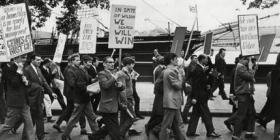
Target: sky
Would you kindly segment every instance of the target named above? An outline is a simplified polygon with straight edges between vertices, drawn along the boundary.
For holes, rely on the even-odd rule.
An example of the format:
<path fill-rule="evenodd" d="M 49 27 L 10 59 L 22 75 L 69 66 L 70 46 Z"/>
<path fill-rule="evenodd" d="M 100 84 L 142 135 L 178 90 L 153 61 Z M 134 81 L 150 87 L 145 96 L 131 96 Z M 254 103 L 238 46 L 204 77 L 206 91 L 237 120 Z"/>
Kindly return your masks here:
<path fill-rule="evenodd" d="M 256 14 L 261 17 L 280 12 L 280 4 L 276 5 L 275 7 L 263 10 L 255 9 L 247 10 L 247 6 L 242 4 L 241 0 L 110 0 L 110 4 L 116 4 L 131 5 L 136 6 L 136 16 L 135 29 L 138 31 L 148 31 L 157 28 L 164 30 L 168 28 L 168 21 L 170 22 L 171 32 L 174 32 L 177 25 L 168 20 L 169 19 L 176 22 L 181 26 L 186 27 L 191 30 L 195 17 L 195 15 L 189 11 L 189 6 L 197 5 L 198 9 L 198 29 L 204 32 L 207 31 L 212 30 L 218 27 L 223 23 L 232 22 L 237 20 L 237 15 L 248 14 Z M 98 10 L 98 19 L 103 22 L 105 26 L 109 27 L 110 23 L 110 10 Z M 264 21 L 259 21 L 259 26 L 280 26 L 280 16 L 276 16 Z M 45 27 L 38 30 L 45 31 L 51 31 L 51 29 L 55 24 L 55 18 L 59 14 L 53 14 L 46 23 Z M 62 8 L 57 8 L 53 10 L 54 13 L 58 13 Z"/>

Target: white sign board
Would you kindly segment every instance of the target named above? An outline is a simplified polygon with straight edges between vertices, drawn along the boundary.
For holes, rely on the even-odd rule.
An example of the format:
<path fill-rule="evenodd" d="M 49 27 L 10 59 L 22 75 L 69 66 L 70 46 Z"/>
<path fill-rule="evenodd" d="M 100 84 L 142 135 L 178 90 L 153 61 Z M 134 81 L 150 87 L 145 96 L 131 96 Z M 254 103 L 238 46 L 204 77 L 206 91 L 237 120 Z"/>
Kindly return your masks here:
<path fill-rule="evenodd" d="M 0 22 L 2 27 L 3 33 L 4 43 L 7 50 L 8 57 L 11 58 L 17 57 L 17 56 L 31 52 L 33 49 L 32 40 L 29 28 L 28 20 L 27 15 L 25 4 L 14 4 L 16 5 L 11 5 L 0 8 L 0 14 L 1 12 L 0 18 Z"/>
<path fill-rule="evenodd" d="M 258 19 L 257 15 L 239 15 L 238 18 L 239 32 L 240 42 L 241 54 L 245 56 L 252 55 L 256 55 L 260 54 L 259 43 Z"/>
<path fill-rule="evenodd" d="M 64 49 L 67 38 L 67 35 L 60 33 L 59 36 L 58 42 L 54 56 L 53 61 L 54 62 L 60 63 L 62 59 Z"/>
<path fill-rule="evenodd" d="M 136 8 L 135 6 L 119 5 L 112 5 L 111 10 L 110 26 L 109 39 L 109 48 L 125 48 L 123 49 L 129 48 L 133 48 L 134 39 L 135 25 Z"/>
<path fill-rule="evenodd" d="M 4 44 L 4 41 L 2 31 L 0 26 L 0 62 L 9 62 L 9 58 L 8 60 L 7 55 L 6 51 L 7 51 Z"/>
<path fill-rule="evenodd" d="M 80 29 L 79 46 L 79 53 L 82 54 L 92 54 L 96 53 L 96 47 L 97 29 L 97 22 L 95 18 L 83 18 L 81 21 Z"/>

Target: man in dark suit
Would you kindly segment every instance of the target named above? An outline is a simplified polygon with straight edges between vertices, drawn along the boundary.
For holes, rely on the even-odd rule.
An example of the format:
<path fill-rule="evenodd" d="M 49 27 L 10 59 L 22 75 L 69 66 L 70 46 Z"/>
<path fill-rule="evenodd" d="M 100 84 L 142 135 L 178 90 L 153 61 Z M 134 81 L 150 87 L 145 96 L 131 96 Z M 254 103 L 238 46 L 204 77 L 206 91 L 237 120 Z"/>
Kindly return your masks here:
<path fill-rule="evenodd" d="M 111 57 L 106 57 L 103 62 L 104 70 L 98 73 L 98 77 L 101 91 L 101 98 L 98 111 L 100 112 L 103 118 L 103 122 L 105 123 L 105 132 L 98 131 L 97 133 L 89 136 L 89 140 L 93 140 L 103 138 L 108 134 L 109 134 L 112 140 L 120 140 L 120 127 L 118 119 L 119 102 L 119 98 L 120 90 L 122 90 L 122 85 L 116 81 L 117 78 L 114 71 L 114 59 Z"/>
<path fill-rule="evenodd" d="M 59 117 L 56 122 L 53 126 L 53 128 L 57 130 L 57 131 L 61 133 L 63 131 L 60 128 L 60 126 L 64 120 L 65 121 L 68 122 L 70 118 L 74 108 L 74 103 L 72 99 L 72 95 L 69 93 L 71 93 L 70 89 L 66 86 L 64 86 L 63 93 L 63 94 L 66 98 L 67 102 L 66 110 L 65 108 L 62 113 Z M 68 85 L 68 81 L 66 80 L 65 76 L 68 72 L 69 68 L 72 67 L 73 63 L 72 64 L 73 59 L 72 58 L 75 54 L 68 56 L 68 64 L 65 68 L 63 73 L 64 77 L 64 85 Z M 81 129 L 80 134 L 83 135 L 87 134 L 86 126 L 86 122 L 85 117 L 86 116 L 82 115 L 79 120 L 80 127 Z"/>
<path fill-rule="evenodd" d="M 161 129 L 159 135 L 159 139 L 162 140 L 169 140 L 171 125 L 176 138 L 174 139 L 179 140 L 184 140 L 185 138 L 183 133 L 180 132 L 182 132 L 183 122 L 181 117 L 181 113 L 180 109 L 183 104 L 183 93 L 184 77 L 184 73 L 183 69 L 178 69 L 178 64 L 177 55 L 173 53 L 170 53 L 164 56 L 165 65 L 166 63 L 167 67 L 164 72 L 163 77 L 163 103 L 164 113 L 163 120 L 161 124 Z"/>
<path fill-rule="evenodd" d="M 223 100 L 228 100 L 228 98 L 225 92 L 224 87 L 224 78 L 226 70 L 225 53 L 226 50 L 223 48 L 221 48 L 215 58 L 215 67 L 218 73 L 218 78 L 216 82 L 217 82 L 212 89 L 212 91 L 213 93 L 216 89 L 218 85 L 219 89 L 219 96 L 220 94 Z"/>
<path fill-rule="evenodd" d="M 23 74 L 23 60 L 27 59 L 23 57 L 25 57 L 26 56 L 20 56 L 16 58 L 14 62 L 10 62 L 9 67 L 7 67 L 6 77 L 6 81 L 7 89 L 6 96 L 8 109 L 7 116 L 5 123 L 0 130 L 0 138 L 4 133 L 9 131 L 13 129 L 18 121 L 22 118 L 24 121 L 23 139 L 30 140 L 34 140 L 35 138 L 31 116 L 30 111 L 30 106 L 29 106 L 27 97 L 28 95 L 26 91 L 30 84 L 26 78 Z"/>
<path fill-rule="evenodd" d="M 80 58 L 79 54 L 74 54 L 76 55 L 72 55 L 71 60 L 73 64 L 74 65 L 70 65 L 66 73 L 65 74 L 65 85 L 70 98 L 74 103 L 74 109 L 68 123 L 64 133 L 62 136 L 62 140 L 71 140 L 70 136 L 71 132 L 75 125 L 83 114 L 87 117 L 89 125 L 93 133 L 95 133 L 98 129 L 97 123 L 96 122 L 98 118 L 97 117 L 94 113 L 92 107 L 90 100 L 89 94 L 87 92 L 87 85 L 90 83 L 89 76 L 85 69 L 81 68 L 80 65 Z"/>
<path fill-rule="evenodd" d="M 56 96 L 53 92 L 52 90 L 45 79 L 39 67 L 42 60 L 40 56 L 39 56 L 35 54 L 30 57 L 31 61 L 30 65 L 26 66 L 23 71 L 23 72 L 30 84 L 30 88 L 29 86 L 28 91 L 29 96 L 28 96 L 30 104 L 31 110 L 31 114 L 33 122 L 36 126 L 36 132 L 38 140 L 43 140 L 44 138 L 44 116 L 43 109 L 44 103 L 43 105 L 44 94 L 45 92 L 50 95 Z"/>
<path fill-rule="evenodd" d="M 0 124 L 3 124 L 5 119 L 6 113 L 6 103 L 5 99 L 4 95 L 5 97 L 4 90 L 4 84 L 3 71 L 1 66 L 0 71 L 0 107 L 1 105 L 0 110 Z"/>
<path fill-rule="evenodd" d="M 187 136 L 199 136 L 196 132 L 195 134 L 198 123 L 200 117 L 202 117 L 202 119 L 206 127 L 207 131 L 207 137 L 220 137 L 220 135 L 216 133 L 215 133 L 211 115 L 208 105 L 209 93 L 210 87 L 211 89 L 210 84 L 207 78 L 205 66 L 207 64 L 208 60 L 207 56 L 203 54 L 198 56 L 198 63 L 195 68 L 192 74 L 192 92 L 190 96 L 192 100 L 193 105 L 193 109 L 188 128 L 187 132 Z"/>
<path fill-rule="evenodd" d="M 46 58 L 45 58 L 43 62 L 41 63 L 40 67 L 39 67 L 43 75 L 46 80 L 46 81 L 50 87 L 52 81 L 54 78 L 54 74 L 52 74 L 52 73 L 49 66 L 50 66 L 50 61 L 51 63 L 50 59 Z M 54 97 L 50 94 L 46 94 L 48 93 L 46 91 L 44 94 L 44 101 L 45 111 L 47 119 L 47 122 L 53 123 L 56 120 L 52 120 L 52 110 L 51 110 L 53 99 L 54 101 Z"/>

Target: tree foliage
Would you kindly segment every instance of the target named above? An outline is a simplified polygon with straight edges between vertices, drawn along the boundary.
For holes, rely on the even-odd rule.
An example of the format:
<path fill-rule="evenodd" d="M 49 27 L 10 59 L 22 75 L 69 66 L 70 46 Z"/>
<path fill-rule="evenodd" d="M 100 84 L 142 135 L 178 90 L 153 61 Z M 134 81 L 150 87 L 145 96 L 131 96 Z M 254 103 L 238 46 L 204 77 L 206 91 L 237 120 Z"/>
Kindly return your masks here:
<path fill-rule="evenodd" d="M 32 23 L 32 29 L 34 30 L 37 28 L 43 27 L 48 18 L 51 16 L 52 8 L 58 7 L 61 2 L 63 4 L 62 8 L 65 8 L 65 11 L 62 12 L 62 17 L 57 18 L 57 27 L 58 31 L 67 34 L 71 31 L 76 32 L 78 32 L 77 31 L 79 27 L 79 23 L 77 15 L 77 11 L 83 4 L 87 5 L 92 8 L 93 7 L 98 7 L 102 9 L 109 9 L 109 0 L 1 0 L 0 2 L 0 6 L 3 6 L 11 4 L 25 3 L 27 4 L 29 8 L 28 13 L 29 22 Z"/>
<path fill-rule="evenodd" d="M 244 5 L 248 4 L 248 9 L 255 8 L 259 8 L 263 9 L 272 7 L 280 2 L 278 1 L 280 0 L 255 0 L 251 1 L 247 0 L 241 0 Z"/>

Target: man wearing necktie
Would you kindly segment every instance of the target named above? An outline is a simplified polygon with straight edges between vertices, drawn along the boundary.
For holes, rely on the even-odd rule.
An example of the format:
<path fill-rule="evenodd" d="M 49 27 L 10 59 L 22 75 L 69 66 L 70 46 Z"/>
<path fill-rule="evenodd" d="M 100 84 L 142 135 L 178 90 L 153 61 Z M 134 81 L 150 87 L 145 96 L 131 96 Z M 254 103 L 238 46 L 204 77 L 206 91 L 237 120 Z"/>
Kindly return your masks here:
<path fill-rule="evenodd" d="M 41 61 L 41 57 L 35 54 L 30 57 L 31 61 L 30 65 L 26 66 L 23 71 L 23 72 L 27 79 L 30 83 L 30 88 L 28 88 L 28 92 L 29 96 L 28 97 L 30 104 L 31 110 L 31 114 L 33 122 L 36 126 L 36 133 L 38 140 L 44 140 L 44 120 L 43 105 L 44 94 L 45 92 L 50 95 L 56 96 L 53 92 L 52 90 L 43 76 L 40 69 L 38 68 L 40 65 Z"/>

